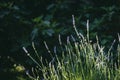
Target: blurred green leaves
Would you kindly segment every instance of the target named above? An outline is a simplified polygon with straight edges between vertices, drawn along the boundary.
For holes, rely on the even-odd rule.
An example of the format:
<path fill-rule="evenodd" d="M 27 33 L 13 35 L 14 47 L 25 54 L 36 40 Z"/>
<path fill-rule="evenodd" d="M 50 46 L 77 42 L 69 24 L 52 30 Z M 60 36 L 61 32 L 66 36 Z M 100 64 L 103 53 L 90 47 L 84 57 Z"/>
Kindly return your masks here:
<path fill-rule="evenodd" d="M 21 47 L 24 46 L 29 48 L 31 43 L 31 41 L 36 41 L 36 45 L 42 45 L 40 46 L 41 50 L 43 50 L 44 46 L 42 41 L 46 41 L 49 43 L 53 46 L 57 43 L 58 35 L 62 35 L 64 39 L 63 39 L 65 42 L 65 37 L 75 33 L 74 32 L 72 26 L 72 20 L 71 15 L 75 14 L 76 26 L 79 32 L 85 33 L 86 25 L 86 20 L 88 20 L 89 18 L 90 24 L 90 30 L 91 40 L 96 34 L 100 36 L 101 38 L 106 37 L 106 40 L 102 44 L 106 44 L 109 39 L 111 40 L 113 38 L 109 38 L 109 36 L 114 37 L 116 38 L 116 34 L 120 32 L 120 4 L 119 6 L 120 1 L 118 0 L 114 0 L 116 1 L 111 0 L 107 1 L 103 0 L 98 1 L 94 0 L 67 0 L 58 0 L 60 1 L 52 0 L 53 1 L 47 0 L 18 0 L 20 1 L 14 0 L 1 0 L 0 3 L 0 36 L 1 36 L 0 40 L 1 48 L 0 53 L 1 51 L 1 55 L 8 55 L 18 57 L 15 59 L 19 59 L 21 60 L 18 55 L 21 55 L 22 51 L 21 52 Z M 40 54 L 45 53 L 43 52 L 45 51 L 41 51 Z"/>

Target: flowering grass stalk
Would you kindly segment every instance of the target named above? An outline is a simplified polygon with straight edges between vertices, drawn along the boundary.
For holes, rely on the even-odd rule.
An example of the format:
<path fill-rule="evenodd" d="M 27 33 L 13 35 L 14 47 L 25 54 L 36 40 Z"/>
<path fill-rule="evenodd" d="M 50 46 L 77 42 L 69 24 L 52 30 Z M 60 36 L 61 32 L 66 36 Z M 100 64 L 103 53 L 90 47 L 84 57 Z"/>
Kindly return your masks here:
<path fill-rule="evenodd" d="M 74 16 L 72 14 L 73 22 L 73 27 L 75 31 L 78 38 L 78 40 L 76 40 L 73 36 L 67 37 L 67 44 L 62 44 L 61 38 L 59 34 L 59 42 L 62 49 L 65 49 L 61 51 L 62 57 L 60 57 L 56 54 L 60 52 L 57 52 L 59 48 L 55 47 L 54 49 L 54 53 L 52 53 L 51 52 L 53 51 L 50 51 L 48 46 L 47 46 L 46 42 L 44 42 L 49 54 L 51 55 L 52 59 L 50 62 L 46 61 L 46 64 L 48 65 L 44 65 L 42 57 L 39 56 L 35 48 L 35 47 L 34 43 L 32 43 L 35 54 L 36 55 L 38 56 L 39 61 L 38 61 L 31 56 L 25 48 L 24 46 L 23 49 L 27 54 L 29 58 L 30 57 L 37 66 L 38 67 L 34 68 L 36 70 L 33 70 L 33 74 L 35 74 L 35 76 L 30 76 L 29 72 L 28 74 L 27 72 L 28 76 L 34 80 L 120 80 L 120 59 L 120 45 L 119 43 L 118 45 L 116 56 L 117 54 L 117 62 L 114 62 L 112 58 L 110 57 L 113 57 L 113 53 L 112 50 L 111 50 L 115 42 L 115 40 L 112 44 L 107 53 L 105 50 L 105 46 L 101 46 L 99 43 L 99 40 L 97 36 L 96 37 L 97 42 L 93 44 L 92 42 L 91 44 L 89 33 L 89 21 L 87 21 L 87 34 L 88 35 L 84 36 L 80 33 L 77 30 L 75 24 Z M 118 35 L 119 42 L 120 44 L 120 36 Z M 40 72 L 42 73 L 42 77 L 41 75 L 39 72 Z M 53 56 L 52 54 L 53 54 L 55 55 Z"/>

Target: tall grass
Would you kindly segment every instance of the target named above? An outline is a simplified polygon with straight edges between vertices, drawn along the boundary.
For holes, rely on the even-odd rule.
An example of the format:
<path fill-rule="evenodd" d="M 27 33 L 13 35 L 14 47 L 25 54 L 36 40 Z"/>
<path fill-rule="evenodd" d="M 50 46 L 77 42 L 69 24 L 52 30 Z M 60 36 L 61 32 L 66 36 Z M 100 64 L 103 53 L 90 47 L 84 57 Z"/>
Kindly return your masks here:
<path fill-rule="evenodd" d="M 28 77 L 34 80 L 120 80 L 120 43 L 120 37 L 118 33 L 118 41 L 119 41 L 116 53 L 113 54 L 112 49 L 115 42 L 115 39 L 113 42 L 110 47 L 108 51 L 104 50 L 106 49 L 105 47 L 107 46 L 103 46 L 99 44 L 99 40 L 97 36 L 96 37 L 97 42 L 95 43 L 91 43 L 90 37 L 89 34 L 89 21 L 87 21 L 87 25 L 86 36 L 83 35 L 77 31 L 75 24 L 74 16 L 72 16 L 73 18 L 73 27 L 77 36 L 77 39 L 72 36 L 67 37 L 67 44 L 63 44 L 59 35 L 59 42 L 61 46 L 58 48 L 55 47 L 54 49 L 54 53 L 52 53 L 46 43 L 44 41 L 46 49 L 48 50 L 48 54 L 50 54 L 52 58 L 51 62 L 45 61 L 43 64 L 43 60 L 41 56 L 39 56 L 37 51 L 36 51 L 34 43 L 32 43 L 33 48 L 38 59 L 33 58 L 29 52 L 27 51 L 25 47 L 23 47 L 24 51 L 27 53 L 28 57 L 32 59 L 35 64 L 36 62 L 37 67 L 32 69 L 33 74 L 32 75 L 27 72 Z M 57 54 L 59 49 L 60 50 L 62 55 L 60 58 Z M 113 59 L 114 55 L 118 55 L 117 56 Z M 115 58 L 116 61 L 114 61 Z M 46 64 L 46 65 L 44 64 L 45 62 Z"/>

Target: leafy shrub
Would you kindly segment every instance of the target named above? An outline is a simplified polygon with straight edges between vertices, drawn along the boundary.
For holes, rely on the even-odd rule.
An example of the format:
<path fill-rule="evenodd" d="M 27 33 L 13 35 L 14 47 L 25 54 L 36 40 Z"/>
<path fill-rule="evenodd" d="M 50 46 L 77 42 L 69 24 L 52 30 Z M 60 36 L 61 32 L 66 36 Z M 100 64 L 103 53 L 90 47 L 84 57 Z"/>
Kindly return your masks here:
<path fill-rule="evenodd" d="M 17 61 L 22 61 L 20 57 L 18 57 L 18 54 L 21 55 L 21 46 L 30 47 L 30 40 L 36 42 L 35 44 L 39 46 L 40 45 L 42 44 L 44 40 L 46 40 L 48 44 L 53 46 L 50 41 L 58 43 L 57 42 L 57 35 L 60 34 L 64 37 L 75 33 L 72 33 L 72 27 L 69 27 L 71 22 L 70 14 L 71 15 L 75 13 L 76 17 L 76 21 L 78 30 L 82 33 L 84 33 L 85 29 L 84 28 L 86 24 L 85 25 L 85 20 L 89 18 L 91 25 L 90 32 L 91 38 L 95 37 L 96 33 L 97 34 L 103 39 L 105 38 L 102 43 L 107 45 L 107 41 L 110 39 L 111 41 L 114 36 L 116 39 L 116 33 L 119 33 L 119 29 L 120 23 L 119 25 L 120 18 L 119 14 L 120 10 L 119 5 L 120 1 L 118 0 L 113 1 L 113 0 L 106 1 L 104 0 L 99 1 L 99 3 L 94 0 L 69 0 L 71 1 L 65 0 L 58 0 L 60 1 L 52 0 L 53 1 L 47 0 L 18 0 L 20 1 L 12 0 L 0 0 L 0 10 L 1 8 L 0 17 L 0 26 L 1 24 L 0 31 L 0 37 L 1 35 L 0 44 L 2 45 L 0 48 L 1 56 L 8 56 L 8 55 L 12 57 Z M 39 51 L 41 56 L 42 52 L 44 55 L 44 51 Z M 43 49 L 43 46 L 39 47 Z M 96 32 L 94 33 L 91 32 Z"/>

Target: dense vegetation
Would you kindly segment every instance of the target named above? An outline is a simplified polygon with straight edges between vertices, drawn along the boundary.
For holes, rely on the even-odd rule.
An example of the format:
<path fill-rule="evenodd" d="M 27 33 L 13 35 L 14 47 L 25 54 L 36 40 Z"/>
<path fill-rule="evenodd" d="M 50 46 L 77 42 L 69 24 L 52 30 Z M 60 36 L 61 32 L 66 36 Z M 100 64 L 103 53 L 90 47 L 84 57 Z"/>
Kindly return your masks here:
<path fill-rule="evenodd" d="M 87 21 L 87 33 L 85 36 L 77 31 L 75 24 L 74 15 L 73 17 L 73 27 L 76 33 L 77 37 L 77 39 L 72 35 L 67 37 L 67 42 L 66 44 L 62 43 L 60 35 L 59 36 L 59 41 L 60 47 L 56 46 L 54 47 L 53 52 L 50 50 L 46 42 L 44 42 L 45 45 L 48 52 L 49 55 L 50 53 L 51 60 L 49 63 L 45 58 L 45 62 L 42 56 L 39 56 L 39 55 L 35 47 L 34 41 L 33 43 L 32 41 L 32 46 L 35 52 L 33 57 L 30 52 L 24 47 L 23 48 L 23 49 L 27 55 L 36 65 L 37 66 L 32 68 L 32 72 L 31 74 L 28 70 L 26 73 L 28 76 L 30 78 L 34 80 L 112 80 L 118 80 L 120 79 L 119 74 L 120 76 L 120 46 L 118 43 L 116 53 L 113 52 L 116 50 L 112 50 L 115 40 L 113 42 L 108 50 L 106 52 L 106 46 L 100 45 L 99 40 L 97 34 L 96 37 L 97 43 L 92 43 L 91 39 L 90 41 L 89 30 L 89 21 Z M 118 33 L 118 40 L 120 44 L 120 37 Z M 37 58 L 34 58 L 34 56 L 37 56 Z M 59 55 L 57 54 L 61 54 L 61 56 Z M 58 51 L 61 50 L 61 52 Z"/>
<path fill-rule="evenodd" d="M 34 49 L 33 51 L 31 43 L 33 41 L 36 46 L 36 48 L 39 53 L 39 55 L 48 60 L 48 63 L 52 59 L 48 57 L 51 55 L 48 55 L 44 45 L 45 40 L 50 47 L 51 45 L 50 50 L 52 50 L 54 46 L 59 46 L 58 39 L 58 35 L 60 34 L 62 38 L 63 43 L 67 44 L 66 43 L 66 37 L 72 35 L 70 34 L 75 34 L 73 30 L 72 23 L 71 15 L 74 14 L 75 16 L 76 25 L 78 30 L 78 32 L 85 33 L 86 29 L 86 20 L 89 19 L 90 23 L 90 39 L 94 42 L 92 43 L 96 43 L 96 41 L 95 36 L 98 35 L 101 44 L 106 46 L 106 52 L 109 48 L 109 47 L 114 39 L 116 39 L 116 41 L 112 47 L 113 53 L 116 53 L 119 42 L 118 43 L 118 38 L 117 33 L 119 33 L 120 31 L 120 5 L 120 1 L 118 0 L 98 0 L 100 1 L 94 0 L 50 0 L 17 0 L 0 0 L 0 45 L 1 43 L 0 50 L 0 79 L 3 75 L 3 79 L 8 78 L 5 80 L 10 80 L 8 79 L 9 75 L 11 78 L 11 72 L 14 78 L 19 75 L 20 76 L 16 78 L 27 77 L 25 76 L 24 75 L 24 70 L 29 69 L 27 70 L 31 69 L 31 66 L 35 66 L 36 64 L 29 59 L 26 55 L 22 49 L 23 46 L 27 48 L 27 50 L 31 52 L 32 53 L 34 53 Z M 60 53 L 59 56 L 61 56 Z"/>

